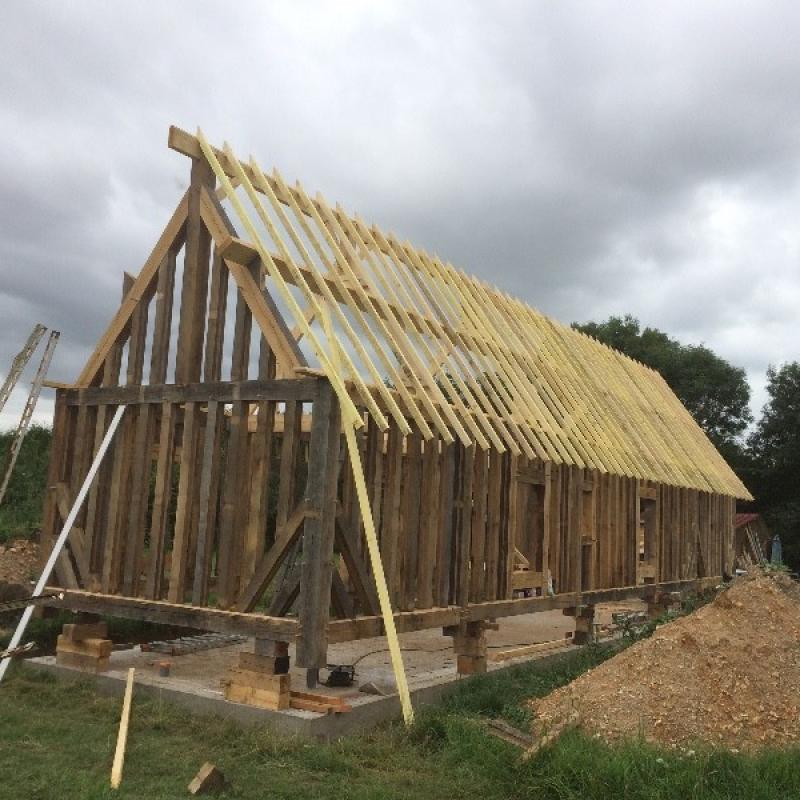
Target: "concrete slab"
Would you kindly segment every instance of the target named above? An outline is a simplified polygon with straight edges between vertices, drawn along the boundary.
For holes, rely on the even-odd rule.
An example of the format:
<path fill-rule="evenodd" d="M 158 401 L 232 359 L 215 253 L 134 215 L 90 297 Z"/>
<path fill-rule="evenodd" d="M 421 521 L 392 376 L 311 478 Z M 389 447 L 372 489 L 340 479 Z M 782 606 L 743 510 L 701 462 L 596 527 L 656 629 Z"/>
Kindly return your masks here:
<path fill-rule="evenodd" d="M 394 693 L 394 680 L 385 636 L 330 645 L 328 657 L 330 664 L 355 664 L 357 685 L 373 683 L 387 691 L 387 696 L 361 693 L 357 688 L 319 688 L 319 692 L 344 697 L 352 708 L 351 712 L 326 715 L 300 710 L 272 711 L 226 701 L 223 695 L 222 681 L 226 679 L 229 668 L 235 665 L 240 651 L 253 649 L 253 641 L 177 656 L 142 651 L 140 647 L 112 652 L 107 672 L 94 676 L 55 663 L 55 657 L 31 658 L 29 665 L 67 679 L 92 679 L 100 692 L 123 693 L 128 668 L 136 667 L 136 694 L 156 697 L 179 705 L 195 713 L 214 715 L 246 724 L 266 726 L 281 734 L 306 736 L 326 740 L 364 729 L 400 715 L 399 697 Z M 462 679 L 457 676 L 451 638 L 442 636 L 440 628 L 399 635 L 410 690 L 415 708 L 437 702 Z M 498 631 L 488 631 L 487 636 L 490 653 L 538 642 L 561 640 L 574 629 L 574 620 L 557 610 L 502 619 Z M 490 672 L 527 661 L 559 658 L 576 648 L 571 645 L 552 653 L 541 653 L 489 666 Z M 294 667 L 291 671 L 293 688 L 305 690 L 305 671 Z M 172 663 L 169 677 L 159 676 L 159 664 L 164 660 Z M 600 611 L 601 619 L 610 618 L 609 607 Z M 294 647 L 289 655 L 294 664 Z"/>

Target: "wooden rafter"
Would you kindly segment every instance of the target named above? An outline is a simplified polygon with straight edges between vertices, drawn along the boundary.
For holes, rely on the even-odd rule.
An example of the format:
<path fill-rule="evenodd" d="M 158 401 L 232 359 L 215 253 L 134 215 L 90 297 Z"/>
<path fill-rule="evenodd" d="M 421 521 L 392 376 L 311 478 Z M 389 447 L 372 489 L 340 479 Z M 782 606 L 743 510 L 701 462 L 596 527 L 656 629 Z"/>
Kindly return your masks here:
<path fill-rule="evenodd" d="M 299 184 L 290 187 L 277 172 L 267 175 L 253 159 L 241 161 L 229 145 L 217 149 L 200 138 L 173 127 L 169 146 L 193 158 L 207 157 L 221 186 L 218 196 L 232 205 L 251 241 L 238 240 L 230 230 L 224 243 L 226 262 L 239 264 L 241 274 L 255 261 L 280 291 L 295 327 L 289 334 L 294 342 L 301 334 L 314 350 L 323 372 L 332 380 L 348 420 L 357 420 L 350 402 L 365 407 L 383 430 L 390 416 L 406 434 L 410 418 L 424 436 L 518 453 L 552 463 L 585 467 L 623 476 L 656 479 L 667 484 L 746 498 L 749 493 L 655 372 L 575 331 L 551 321 L 527 305 L 446 264 L 327 203 L 319 194 L 312 198 Z M 329 317 L 335 343 L 310 325 L 324 310 Z M 332 363 L 332 348 L 339 345 L 340 371 Z M 291 294 L 290 286 L 301 290 L 303 306 Z"/>

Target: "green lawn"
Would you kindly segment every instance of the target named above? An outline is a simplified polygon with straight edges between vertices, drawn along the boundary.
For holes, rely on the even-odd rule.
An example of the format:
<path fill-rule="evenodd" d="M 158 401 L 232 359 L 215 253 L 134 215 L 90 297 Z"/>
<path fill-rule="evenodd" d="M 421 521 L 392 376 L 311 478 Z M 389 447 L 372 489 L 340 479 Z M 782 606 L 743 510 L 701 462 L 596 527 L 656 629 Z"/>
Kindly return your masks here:
<path fill-rule="evenodd" d="M 204 760 L 215 762 L 231 780 L 230 798 L 408 798 L 423 800 L 463 798 L 624 799 L 800 798 L 800 751 L 766 753 L 757 757 L 706 752 L 687 759 L 633 742 L 613 749 L 572 731 L 529 762 L 521 762 L 519 750 L 486 734 L 480 721 L 487 716 L 501 716 L 519 725 L 527 721 L 519 702 L 525 697 L 545 693 L 605 657 L 590 650 L 549 666 L 528 665 L 465 681 L 443 707 L 424 713 L 410 732 L 397 724 L 329 745 L 278 738 L 270 734 L 188 714 L 158 702 L 135 698 L 122 788 L 114 793 L 108 786 L 121 700 L 94 695 L 89 683 L 63 684 L 22 667 L 12 671 L 0 690 L 0 798 L 186 798 L 188 783 Z"/>

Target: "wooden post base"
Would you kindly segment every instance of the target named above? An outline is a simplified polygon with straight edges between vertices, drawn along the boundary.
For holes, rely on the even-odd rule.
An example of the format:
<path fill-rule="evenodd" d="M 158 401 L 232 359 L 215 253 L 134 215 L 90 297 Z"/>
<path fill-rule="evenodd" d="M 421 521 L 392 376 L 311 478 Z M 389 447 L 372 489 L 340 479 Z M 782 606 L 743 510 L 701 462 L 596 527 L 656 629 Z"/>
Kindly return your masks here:
<path fill-rule="evenodd" d="M 262 639 L 256 639 L 255 653 L 243 652 L 239 654 L 238 666 L 231 669 L 225 685 L 225 699 L 231 701 L 273 710 L 284 710 L 289 708 L 290 700 L 291 677 L 288 673 L 290 663 L 288 653 L 288 643 Z"/>
<path fill-rule="evenodd" d="M 87 624 L 65 624 L 57 640 L 56 653 L 56 660 L 58 664 L 96 673 L 107 670 L 112 649 L 112 642 L 107 637 L 107 627 L 104 622 Z"/>
<path fill-rule="evenodd" d="M 670 609 L 672 603 L 668 597 L 660 596 L 647 600 L 647 615 L 650 620 L 655 620 L 660 618 L 666 614 Z"/>
<path fill-rule="evenodd" d="M 585 645 L 595 641 L 594 623 L 595 615 L 595 607 L 591 605 L 586 606 L 567 608 L 563 609 L 563 614 L 567 616 L 573 616 L 575 619 L 575 630 L 573 638 L 574 645 Z"/>

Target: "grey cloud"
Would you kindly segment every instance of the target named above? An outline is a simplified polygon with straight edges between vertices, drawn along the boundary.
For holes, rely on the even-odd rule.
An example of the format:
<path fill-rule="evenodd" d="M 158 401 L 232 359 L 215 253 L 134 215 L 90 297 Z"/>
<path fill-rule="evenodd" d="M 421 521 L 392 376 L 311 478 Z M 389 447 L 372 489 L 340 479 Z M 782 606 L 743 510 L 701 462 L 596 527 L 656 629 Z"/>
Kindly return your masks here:
<path fill-rule="evenodd" d="M 797 358 L 796 311 L 800 288 L 798 214 L 800 207 L 800 50 L 796 42 L 800 13 L 794 3 L 596 3 L 458 2 L 169 4 L 142 6 L 88 2 L 63 4 L 7 3 L 0 43 L 4 61 L 0 100 L 0 372 L 38 319 L 64 332 L 53 377 L 72 380 L 118 303 L 122 271 L 141 265 L 187 182 L 188 164 L 165 147 L 167 125 L 202 126 L 212 141 L 224 140 L 346 206 L 567 322 L 629 312 L 688 341 L 704 342 L 747 370 L 759 389 L 753 405 L 763 403 L 763 373 L 768 362 Z M 0 425 L 11 425 L 24 397 L 19 392 Z"/>

